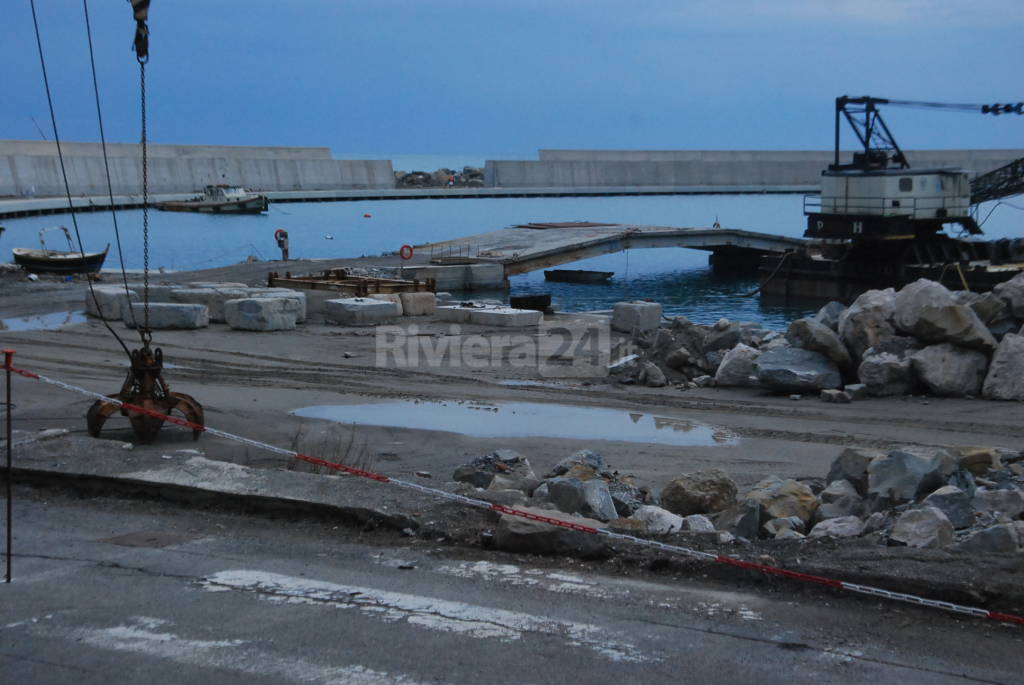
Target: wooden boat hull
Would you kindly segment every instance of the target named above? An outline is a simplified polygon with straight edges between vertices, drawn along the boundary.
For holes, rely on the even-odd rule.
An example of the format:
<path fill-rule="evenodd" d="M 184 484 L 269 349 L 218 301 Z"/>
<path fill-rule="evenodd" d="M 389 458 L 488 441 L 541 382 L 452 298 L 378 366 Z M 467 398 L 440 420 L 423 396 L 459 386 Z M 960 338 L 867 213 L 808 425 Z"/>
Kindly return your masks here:
<path fill-rule="evenodd" d="M 596 283 L 605 283 L 615 274 L 613 272 L 589 271 L 585 270 L 544 270 L 545 280 L 559 282 L 591 284 Z"/>
<path fill-rule="evenodd" d="M 243 200 L 236 200 L 221 202 L 212 202 L 199 200 L 189 201 L 175 201 L 156 203 L 155 208 L 166 211 L 194 212 L 220 214 L 259 214 L 268 210 L 268 199 L 264 196 L 260 195 Z"/>
<path fill-rule="evenodd" d="M 109 248 L 109 244 L 102 252 L 87 253 L 64 251 L 23 248 L 14 248 L 12 251 L 15 263 L 30 273 L 75 274 L 90 274 L 99 272 L 103 264 Z"/>

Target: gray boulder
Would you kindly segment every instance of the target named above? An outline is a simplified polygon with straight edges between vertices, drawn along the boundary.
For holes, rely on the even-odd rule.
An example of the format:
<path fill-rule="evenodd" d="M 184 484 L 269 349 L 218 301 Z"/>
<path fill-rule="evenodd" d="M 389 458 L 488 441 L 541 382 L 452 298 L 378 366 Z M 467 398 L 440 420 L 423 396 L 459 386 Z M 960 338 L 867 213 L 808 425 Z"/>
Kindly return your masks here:
<path fill-rule="evenodd" d="M 573 514 L 582 513 L 587 504 L 584 482 L 576 478 L 557 477 L 546 481 L 547 489 L 547 500 L 556 506 L 560 511 Z"/>
<path fill-rule="evenodd" d="M 549 478 L 565 474 L 577 464 L 583 465 L 592 469 L 594 473 L 599 472 L 605 468 L 605 462 L 602 456 L 590 450 L 583 449 L 578 451 L 563 459 L 554 466 L 547 476 Z"/>
<path fill-rule="evenodd" d="M 519 553 L 576 555 L 584 557 L 602 557 L 608 553 L 603 537 L 593 534 L 507 514 L 501 516 L 495 531 L 494 544 L 499 549 Z M 585 518 L 573 517 L 543 509 L 523 508 L 523 511 L 539 516 L 554 518 L 567 521 L 577 525 L 599 528 L 603 526 L 602 522 Z"/>
<path fill-rule="evenodd" d="M 703 341 L 703 349 L 707 352 L 719 350 L 729 350 L 741 343 L 742 337 L 742 330 L 739 322 L 731 322 L 727 319 L 722 318 L 718 321 L 707 333 Z"/>
<path fill-rule="evenodd" d="M 634 511 L 630 518 L 645 522 L 647 532 L 655 534 L 666 534 L 682 531 L 684 523 L 684 518 L 658 506 L 650 505 L 642 505 Z"/>
<path fill-rule="evenodd" d="M 1024 492 L 1015 487 L 1003 488 L 978 487 L 972 501 L 973 506 L 980 512 L 1003 516 L 1007 519 L 1017 519 L 1024 511 Z"/>
<path fill-rule="evenodd" d="M 603 521 L 610 521 L 619 517 L 606 482 L 602 478 L 583 482 L 583 489 L 584 507 L 579 511 L 585 516 Z"/>
<path fill-rule="evenodd" d="M 537 479 L 527 458 L 513 450 L 501 449 L 478 458 L 457 468 L 453 474 L 453 480 L 468 483 L 479 488 L 488 488 L 494 477 L 499 474 L 513 480 Z"/>
<path fill-rule="evenodd" d="M 894 311 L 895 292 L 891 287 L 884 290 L 869 290 L 859 296 L 839 317 L 838 332 L 848 349 L 855 363 L 859 363 L 862 355 L 868 349 L 894 336 L 895 332 L 892 322 Z"/>
<path fill-rule="evenodd" d="M 660 496 L 661 507 L 681 516 L 710 513 L 723 510 L 735 503 L 737 488 L 735 482 L 726 474 L 716 468 L 682 475 L 672 480 L 663 490 Z"/>
<path fill-rule="evenodd" d="M 734 386 L 757 386 L 757 361 L 761 354 L 758 350 L 740 343 L 724 354 L 715 374 L 715 382 L 717 386 L 727 387 Z"/>
<path fill-rule="evenodd" d="M 1010 280 L 997 285 L 993 289 L 993 293 L 1007 304 L 1011 314 L 1015 318 L 1020 319 L 1024 319 L 1024 272 L 1018 274 Z"/>
<path fill-rule="evenodd" d="M 812 319 L 797 319 L 791 323 L 785 337 L 792 346 L 820 353 L 826 356 L 841 369 L 849 367 L 852 361 L 846 347 L 835 331 L 827 326 Z"/>
<path fill-rule="evenodd" d="M 868 394 L 875 396 L 890 396 L 908 394 L 918 385 L 912 369 L 911 355 L 920 349 L 913 338 L 901 337 L 893 337 L 864 351 L 857 373 L 859 379 L 866 387 Z"/>
<path fill-rule="evenodd" d="M 770 518 L 765 513 L 760 503 L 753 500 L 743 500 L 715 516 L 716 529 L 730 531 L 737 537 L 749 540 L 757 539 L 761 534 L 763 524 Z"/>
<path fill-rule="evenodd" d="M 1010 319 L 1010 312 L 1007 303 L 992 292 L 978 293 L 970 291 L 960 290 L 952 292 L 953 300 L 959 304 L 969 306 L 983 323 L 991 329 L 992 325 Z"/>
<path fill-rule="evenodd" d="M 840 372 L 836 364 L 823 354 L 809 350 L 796 348 L 777 348 L 761 354 L 757 361 L 757 377 L 760 384 L 778 392 L 799 392 L 818 391 L 828 388 L 839 388 L 843 385 Z"/>
<path fill-rule="evenodd" d="M 897 519 L 890 537 L 893 541 L 900 542 L 910 547 L 925 548 L 942 547 L 950 544 L 953 540 L 953 525 L 941 510 L 931 507 L 906 511 Z"/>
<path fill-rule="evenodd" d="M 977 532 L 952 547 L 952 550 L 977 554 L 1019 553 L 1024 547 L 1024 540 L 1021 539 L 1019 527 L 1011 523 L 993 525 Z"/>
<path fill-rule="evenodd" d="M 683 524 L 682 530 L 690 532 L 713 532 L 715 529 L 714 525 L 708 517 L 700 514 L 696 514 L 688 516 L 682 518 Z"/>
<path fill-rule="evenodd" d="M 985 376 L 988 361 L 985 354 L 977 350 L 962 348 L 949 343 L 928 346 L 910 356 L 913 371 L 930 392 L 938 396 L 955 397 L 976 396 L 980 393 Z"/>
<path fill-rule="evenodd" d="M 795 516 L 799 517 L 805 524 L 810 521 L 819 504 L 813 492 L 808 486 L 793 479 L 783 479 L 773 476 L 763 480 L 744 496 L 744 500 L 757 502 L 762 508 L 764 517 L 768 519 Z"/>
<path fill-rule="evenodd" d="M 925 279 L 920 279 L 902 288 L 894 299 L 895 308 L 893 322 L 897 330 L 926 342 L 935 343 L 948 342 L 959 346 L 990 351 L 997 346 L 992 335 L 970 307 L 957 303 L 948 289 L 938 283 Z"/>
<path fill-rule="evenodd" d="M 786 530 L 792 530 L 802 534 L 806 533 L 807 527 L 807 523 L 797 516 L 788 516 L 790 517 L 772 518 L 763 525 L 763 530 L 771 537 L 778 538 L 779 534 Z"/>
<path fill-rule="evenodd" d="M 949 478 L 958 468 L 958 460 L 951 454 L 944 452 L 938 452 L 929 456 L 922 456 L 903 450 L 893 450 L 886 455 L 873 459 L 868 466 L 868 481 L 867 498 L 870 511 L 879 511 L 912 501 L 943 486 Z"/>
<path fill-rule="evenodd" d="M 827 519 L 820 522 L 813 527 L 807 537 L 815 538 L 820 537 L 831 537 L 842 538 L 859 536 L 863 531 L 864 527 L 864 523 L 858 516 L 847 516 Z"/>
<path fill-rule="evenodd" d="M 831 464 L 827 479 L 830 483 L 842 479 L 849 481 L 855 488 L 857 493 L 861 496 L 866 496 L 868 484 L 868 467 L 873 458 L 881 456 L 881 453 L 854 448 L 846 448 Z"/>
<path fill-rule="evenodd" d="M 1006 334 L 998 345 L 982 387 L 982 394 L 986 399 L 1007 400 L 1024 400 L 1024 334 Z"/>
<path fill-rule="evenodd" d="M 656 364 L 648 361 L 643 363 L 637 381 L 649 387 L 664 387 L 667 382 L 665 374 Z"/>
<path fill-rule="evenodd" d="M 922 505 L 926 507 L 933 507 L 942 511 L 947 517 L 955 529 L 967 528 L 974 524 L 975 520 L 974 510 L 972 504 L 972 498 L 964 491 L 954 485 L 947 485 L 936 490 L 925 498 Z"/>
<path fill-rule="evenodd" d="M 838 332 L 839 322 L 841 316 L 847 308 L 842 303 L 835 301 L 831 301 L 825 305 L 814 315 L 813 320 L 828 327 L 833 331 Z"/>
<path fill-rule="evenodd" d="M 835 518 L 848 517 L 858 517 L 864 513 L 864 503 L 855 486 L 849 481 L 844 478 L 830 482 L 819 496 L 820 504 L 815 513 L 816 520 L 821 521 Z"/>

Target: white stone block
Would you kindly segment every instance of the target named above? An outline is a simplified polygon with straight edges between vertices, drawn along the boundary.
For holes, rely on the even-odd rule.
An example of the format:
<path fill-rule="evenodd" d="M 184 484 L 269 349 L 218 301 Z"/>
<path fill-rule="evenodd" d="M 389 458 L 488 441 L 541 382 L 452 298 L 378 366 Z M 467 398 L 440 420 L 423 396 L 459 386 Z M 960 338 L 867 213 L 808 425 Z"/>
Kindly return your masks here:
<path fill-rule="evenodd" d="M 170 296 L 172 302 L 186 304 L 201 304 L 208 308 L 210 322 L 224 322 L 224 303 L 231 299 L 241 299 L 248 296 L 248 288 L 219 289 L 202 287 L 200 288 L 179 288 L 171 291 Z"/>
<path fill-rule="evenodd" d="M 209 311 L 205 305 L 184 303 L 149 303 L 149 325 L 151 329 L 194 329 L 207 327 L 209 323 Z M 131 303 L 131 309 L 139 326 L 143 326 L 145 321 L 144 303 Z M 125 318 L 125 327 L 134 328 L 131 315 Z"/>
<path fill-rule="evenodd" d="M 473 308 L 454 305 L 449 306 L 440 306 L 435 309 L 435 314 L 438 320 L 446 322 L 463 324 L 470 322 L 470 316 Z"/>
<path fill-rule="evenodd" d="M 326 300 L 323 304 L 323 315 L 327 321 L 345 325 L 376 325 L 392 322 L 398 315 L 398 307 L 397 303 L 367 298 L 340 298 L 342 299 Z"/>
<path fill-rule="evenodd" d="M 636 301 L 631 302 L 617 302 L 614 306 L 611 326 L 613 330 L 630 334 L 634 328 L 644 331 L 651 331 L 656 329 L 660 324 L 662 313 L 662 307 L 659 303 Z"/>
<path fill-rule="evenodd" d="M 501 327 L 526 327 L 538 325 L 543 318 L 543 314 L 539 311 L 514 309 L 509 307 L 497 307 L 495 308 L 472 309 L 470 315 L 470 322 L 481 325 Z"/>
<path fill-rule="evenodd" d="M 401 301 L 404 316 L 420 316 L 433 314 L 436 309 L 436 296 L 431 292 L 404 292 L 399 294 Z"/>
<path fill-rule="evenodd" d="M 372 294 L 368 295 L 369 298 L 384 301 L 393 302 L 398 305 L 398 315 L 401 316 L 404 312 L 401 299 L 400 294 L 396 293 L 387 293 L 385 294 Z"/>
<path fill-rule="evenodd" d="M 247 288 L 245 298 L 283 298 L 291 301 L 290 307 L 295 311 L 296 319 L 296 323 L 301 323 L 305 322 L 308 308 L 306 294 L 302 291 L 285 288 Z"/>
<path fill-rule="evenodd" d="M 224 303 L 225 320 L 232 329 L 252 331 L 269 331 L 292 330 L 296 328 L 296 318 L 298 311 L 293 298 L 256 297 L 229 300 Z"/>
<path fill-rule="evenodd" d="M 226 282 L 208 282 L 202 281 L 200 282 L 190 282 L 183 285 L 182 287 L 191 288 L 212 288 L 216 289 L 231 288 L 245 288 L 249 287 L 246 283 Z"/>
<path fill-rule="evenodd" d="M 127 302 L 138 301 L 139 297 L 135 291 L 131 290 L 126 291 L 123 286 L 109 286 L 93 286 L 91 293 L 87 288 L 85 292 L 85 305 L 87 314 L 96 317 L 102 316 L 108 320 L 122 320 L 122 311 Z M 95 293 L 95 300 L 92 294 Z"/>

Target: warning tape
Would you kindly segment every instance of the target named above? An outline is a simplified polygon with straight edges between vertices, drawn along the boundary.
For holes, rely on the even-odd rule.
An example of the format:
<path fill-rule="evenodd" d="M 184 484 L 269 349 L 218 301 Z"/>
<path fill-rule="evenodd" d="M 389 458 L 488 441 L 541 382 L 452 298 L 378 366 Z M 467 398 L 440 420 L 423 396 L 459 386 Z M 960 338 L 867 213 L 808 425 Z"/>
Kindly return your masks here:
<path fill-rule="evenodd" d="M 118 406 L 127 411 L 151 416 L 185 427 L 286 456 L 315 465 L 412 490 L 450 501 L 499 513 L 545 523 L 583 533 L 592 534 L 670 553 L 781 577 L 910 604 L 1009 623 L 1024 625 L 1024 617 L 922 597 L 805 573 L 666 543 L 564 520 L 460 495 L 342 464 L 321 459 L 154 411 L 51 378 L 14 367 L 8 358 L 4 368 L 13 373 Z"/>

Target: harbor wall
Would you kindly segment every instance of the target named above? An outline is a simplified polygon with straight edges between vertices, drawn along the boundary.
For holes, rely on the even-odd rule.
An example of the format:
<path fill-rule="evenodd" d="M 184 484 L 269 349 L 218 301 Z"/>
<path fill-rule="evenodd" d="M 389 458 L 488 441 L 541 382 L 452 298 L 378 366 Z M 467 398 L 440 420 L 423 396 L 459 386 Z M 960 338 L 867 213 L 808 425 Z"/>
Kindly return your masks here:
<path fill-rule="evenodd" d="M 760 151 L 670 150 L 656 151 L 612 150 L 540 150 L 540 161 L 488 161 L 485 170 L 485 184 L 494 187 L 644 187 L 675 186 L 752 187 L 818 186 L 822 170 L 833 163 L 833 151 Z M 1024 156 L 1024 150 L 927 150 L 905 151 L 914 167 L 956 167 L 984 173 Z M 840 159 L 847 162 L 853 153 L 845 152 Z"/>
<path fill-rule="evenodd" d="M 161 145 L 147 146 L 149 185 L 150 193 L 194 193 L 207 184 L 222 183 L 269 191 L 298 191 L 356 189 L 386 189 L 394 187 L 394 177 L 390 160 L 334 160 L 327 148 Z M 55 144 L 44 141 L 0 141 L 0 196 L 19 197 L 64 195 L 65 189 Z M 103 154 L 99 143 L 62 143 L 61 148 L 72 196 L 105 196 L 108 192 Z M 113 194 L 141 195 L 142 164 L 140 145 L 117 143 L 107 145 Z"/>

